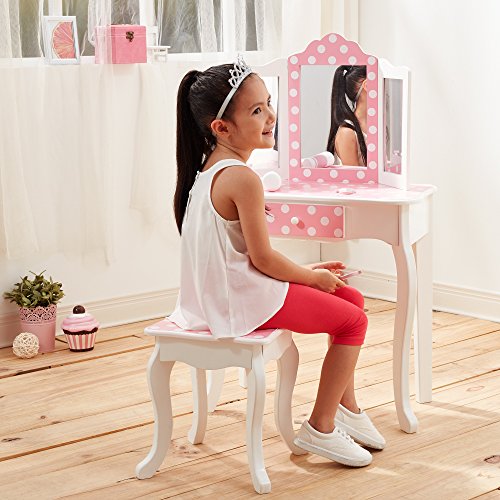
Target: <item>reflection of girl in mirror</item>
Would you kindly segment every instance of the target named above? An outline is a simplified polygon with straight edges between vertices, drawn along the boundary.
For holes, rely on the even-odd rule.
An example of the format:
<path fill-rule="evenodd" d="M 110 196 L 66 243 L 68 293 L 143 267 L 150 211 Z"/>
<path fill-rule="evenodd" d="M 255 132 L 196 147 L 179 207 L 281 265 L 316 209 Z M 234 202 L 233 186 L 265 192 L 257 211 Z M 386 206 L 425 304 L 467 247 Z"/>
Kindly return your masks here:
<path fill-rule="evenodd" d="M 331 105 L 331 126 L 327 146 L 327 150 L 333 153 L 335 157 L 335 165 L 347 165 L 366 166 L 367 162 L 366 133 L 366 111 L 367 107 L 366 78 L 366 66 L 356 66 L 342 65 L 337 68 L 333 79 Z"/>

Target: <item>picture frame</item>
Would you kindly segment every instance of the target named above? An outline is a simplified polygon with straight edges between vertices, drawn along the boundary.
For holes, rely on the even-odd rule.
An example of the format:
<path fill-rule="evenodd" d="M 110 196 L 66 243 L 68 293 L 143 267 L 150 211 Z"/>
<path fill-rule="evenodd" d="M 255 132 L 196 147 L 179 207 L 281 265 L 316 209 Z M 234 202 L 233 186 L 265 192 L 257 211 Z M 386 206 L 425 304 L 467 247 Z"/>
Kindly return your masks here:
<path fill-rule="evenodd" d="M 43 31 L 44 49 L 46 61 L 52 64 L 78 64 L 80 61 L 80 57 L 77 31 L 76 16 L 43 16 Z"/>

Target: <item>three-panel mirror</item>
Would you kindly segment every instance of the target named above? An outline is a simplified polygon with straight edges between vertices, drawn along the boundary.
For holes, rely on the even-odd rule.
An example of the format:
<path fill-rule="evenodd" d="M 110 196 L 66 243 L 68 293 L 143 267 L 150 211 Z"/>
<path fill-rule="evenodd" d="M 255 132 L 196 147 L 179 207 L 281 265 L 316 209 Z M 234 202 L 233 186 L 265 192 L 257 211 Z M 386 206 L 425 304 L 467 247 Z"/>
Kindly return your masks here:
<path fill-rule="evenodd" d="M 255 69 L 262 77 L 270 93 L 272 103 L 277 113 L 275 134 L 276 144 L 272 151 L 256 150 L 249 161 L 261 170 L 278 169 L 283 180 L 293 183 L 306 182 L 356 184 L 381 184 L 407 189 L 408 145 L 409 69 L 403 67 L 396 67 L 384 60 L 363 52 L 358 45 L 336 34 L 330 34 L 319 40 L 313 40 L 303 52 Z"/>

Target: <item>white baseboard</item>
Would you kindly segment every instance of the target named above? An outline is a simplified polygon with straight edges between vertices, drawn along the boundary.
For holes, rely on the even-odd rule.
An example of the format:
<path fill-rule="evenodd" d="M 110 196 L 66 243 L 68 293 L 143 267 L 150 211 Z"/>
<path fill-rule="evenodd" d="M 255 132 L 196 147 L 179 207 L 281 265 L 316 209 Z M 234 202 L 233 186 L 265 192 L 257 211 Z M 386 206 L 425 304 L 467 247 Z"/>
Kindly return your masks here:
<path fill-rule="evenodd" d="M 162 317 L 173 311 L 178 293 L 178 289 L 172 289 L 155 292 L 151 292 L 129 296 L 92 302 L 87 302 L 83 305 L 100 323 L 102 328 Z M 16 335 L 20 333 L 20 326 L 17 312 L 0 315 L 0 347 L 10 346 Z M 58 335 L 62 334 L 60 325 L 63 319 L 72 312 L 72 305 L 58 307 L 56 331 Z"/>
<path fill-rule="evenodd" d="M 178 293 L 178 288 L 152 292 L 86 303 L 85 307 L 96 317 L 103 327 L 108 327 L 156 318 L 164 316 L 173 311 Z M 500 294 L 435 283 L 433 287 L 433 309 L 492 321 L 500 322 Z M 358 288 L 365 296 L 395 302 L 396 296 L 396 277 L 389 275 L 372 272 L 365 272 L 360 276 L 352 278 L 349 283 Z M 11 345 L 14 338 L 19 332 L 19 322 L 17 313 L 0 314 L 0 348 Z M 57 332 L 61 335 L 60 325 L 64 317 L 71 313 L 72 306 L 59 306 L 57 320 Z"/>
<path fill-rule="evenodd" d="M 433 310 L 448 312 L 492 321 L 500 322 L 500 294 L 496 293 L 437 283 L 433 283 Z M 351 284 L 356 287 L 366 296 L 396 302 L 396 276 L 372 272 L 363 272 L 363 274 L 350 280 Z"/>

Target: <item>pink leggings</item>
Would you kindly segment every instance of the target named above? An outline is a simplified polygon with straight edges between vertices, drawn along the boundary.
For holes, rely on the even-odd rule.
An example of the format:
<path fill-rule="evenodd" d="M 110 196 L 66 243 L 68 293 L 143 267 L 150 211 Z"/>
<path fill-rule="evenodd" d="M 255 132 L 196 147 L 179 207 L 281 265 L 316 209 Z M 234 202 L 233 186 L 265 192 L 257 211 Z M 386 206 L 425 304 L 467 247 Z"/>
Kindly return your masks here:
<path fill-rule="evenodd" d="M 332 294 L 299 284 L 291 283 L 283 306 L 275 315 L 262 325 L 258 329 L 281 328 L 304 334 L 326 332 L 333 337 L 333 344 L 340 344 L 358 346 L 363 344 L 367 328 L 368 322 L 366 315 L 363 310 L 364 300 L 360 292 L 353 287 L 347 286 L 338 289 Z"/>

